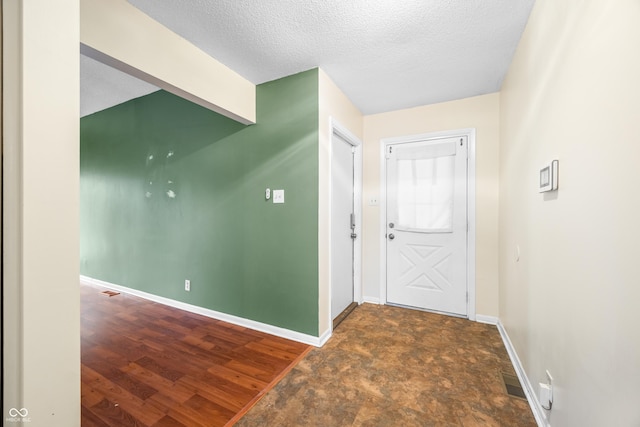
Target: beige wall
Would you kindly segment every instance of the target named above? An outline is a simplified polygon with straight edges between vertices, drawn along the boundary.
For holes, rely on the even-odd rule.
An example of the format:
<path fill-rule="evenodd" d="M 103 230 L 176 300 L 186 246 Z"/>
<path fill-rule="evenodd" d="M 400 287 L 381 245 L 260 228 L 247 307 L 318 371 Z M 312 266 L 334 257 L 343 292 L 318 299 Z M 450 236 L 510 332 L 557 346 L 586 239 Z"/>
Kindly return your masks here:
<path fill-rule="evenodd" d="M 255 85 L 173 32 L 169 30 L 124 0 L 81 0 L 81 31 L 82 53 L 104 63 L 155 85 L 163 89 L 245 124 L 256 123 L 256 108 Z"/>
<path fill-rule="evenodd" d="M 329 239 L 330 233 L 330 180 L 331 176 L 330 163 L 330 152 L 332 131 L 330 121 L 331 117 L 336 120 L 358 138 L 362 141 L 363 117 L 360 112 L 342 92 L 324 71 L 320 69 L 319 74 L 319 206 L 319 330 L 320 337 L 331 328 L 330 301 L 330 243 Z"/>
<path fill-rule="evenodd" d="M 481 315 L 498 316 L 498 196 L 499 132 L 499 95 L 495 93 L 456 101 L 373 115 L 364 117 L 364 185 L 363 276 L 365 297 L 374 300 L 380 298 L 380 206 L 369 206 L 368 199 L 380 196 L 380 140 L 384 138 L 466 128 L 476 128 L 476 312 Z"/>
<path fill-rule="evenodd" d="M 640 25 L 640 3 L 636 0 L 603 1 L 537 0 L 501 93 L 500 273 L 500 316 L 536 391 L 548 368 L 554 377 L 555 392 L 550 421 L 554 426 L 640 426 L 640 308 L 639 269 L 640 213 L 640 142 L 637 128 L 640 115 Z M 555 194 L 542 195 L 536 192 L 537 169 L 552 158 L 560 160 L 559 189 Z M 519 263 L 514 254 L 518 244 L 522 250 Z"/>
<path fill-rule="evenodd" d="M 4 349 L 5 355 L 3 421 L 9 418 L 9 408 L 28 409 L 29 426 L 63 427 L 80 426 L 80 345 L 78 277 L 79 241 L 78 231 L 79 145 L 78 123 L 79 111 L 79 0 L 31 0 L 26 2 L 3 1 L 3 89 L 3 170 L 4 224 L 3 281 Z"/>

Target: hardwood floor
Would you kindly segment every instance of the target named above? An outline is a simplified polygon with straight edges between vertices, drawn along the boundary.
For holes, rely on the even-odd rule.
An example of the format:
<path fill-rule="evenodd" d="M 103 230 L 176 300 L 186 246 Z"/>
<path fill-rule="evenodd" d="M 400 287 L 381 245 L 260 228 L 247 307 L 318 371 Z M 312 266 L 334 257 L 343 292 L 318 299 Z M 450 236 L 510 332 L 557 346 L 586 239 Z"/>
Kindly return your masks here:
<path fill-rule="evenodd" d="M 100 426 L 186 426 L 190 427 L 231 425 L 310 350 L 309 346 L 194 314 L 125 294 L 110 296 L 102 293 L 104 289 L 81 284 L 81 322 L 82 364 L 81 369 L 82 423 L 83 427 Z"/>

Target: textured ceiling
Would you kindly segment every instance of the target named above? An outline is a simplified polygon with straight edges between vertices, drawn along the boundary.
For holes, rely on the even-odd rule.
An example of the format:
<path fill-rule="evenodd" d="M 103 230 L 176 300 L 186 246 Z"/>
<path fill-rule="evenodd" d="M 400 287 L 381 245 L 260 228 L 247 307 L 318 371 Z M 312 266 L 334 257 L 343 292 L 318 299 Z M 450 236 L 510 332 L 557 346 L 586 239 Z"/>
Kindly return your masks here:
<path fill-rule="evenodd" d="M 527 20 L 534 0 L 269 0 L 128 0 L 135 6 L 254 83 L 258 84 L 316 67 L 322 68 L 364 114 L 369 114 L 464 98 L 498 91 Z"/>

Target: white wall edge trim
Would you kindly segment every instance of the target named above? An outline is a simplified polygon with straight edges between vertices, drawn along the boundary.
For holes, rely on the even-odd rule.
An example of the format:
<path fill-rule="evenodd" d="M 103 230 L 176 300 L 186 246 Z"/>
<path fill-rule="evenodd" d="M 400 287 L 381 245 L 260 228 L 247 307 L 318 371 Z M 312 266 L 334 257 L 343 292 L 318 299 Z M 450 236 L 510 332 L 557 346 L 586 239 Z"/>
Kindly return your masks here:
<path fill-rule="evenodd" d="M 520 361 L 516 351 L 502 323 L 497 319 L 497 327 L 516 373 L 525 393 L 528 402 L 530 406 L 537 424 L 540 427 L 550 427 L 549 423 L 544 410 L 538 401 L 537 396 L 532 386 Z M 481 316 L 485 318 L 489 316 Z"/>
<path fill-rule="evenodd" d="M 310 345 L 320 347 L 326 343 L 331 336 L 331 331 L 328 331 L 320 337 L 316 337 L 287 329 L 255 321 L 224 313 L 167 298 L 119 285 L 81 275 L 79 283 L 107 288 L 169 306 L 193 313 L 201 315 L 258 331 Z"/>
<path fill-rule="evenodd" d="M 479 323 L 487 324 L 492 325 L 498 325 L 499 320 L 498 318 L 494 316 L 483 315 L 478 314 L 476 317 L 475 321 Z"/>
<path fill-rule="evenodd" d="M 313 344 L 311 345 L 315 345 L 317 347 L 321 347 L 330 339 L 332 335 L 332 331 L 331 330 L 327 330 L 323 335 L 318 338 L 312 337 L 313 338 L 317 340 L 318 340 L 319 344 L 317 345 Z"/>

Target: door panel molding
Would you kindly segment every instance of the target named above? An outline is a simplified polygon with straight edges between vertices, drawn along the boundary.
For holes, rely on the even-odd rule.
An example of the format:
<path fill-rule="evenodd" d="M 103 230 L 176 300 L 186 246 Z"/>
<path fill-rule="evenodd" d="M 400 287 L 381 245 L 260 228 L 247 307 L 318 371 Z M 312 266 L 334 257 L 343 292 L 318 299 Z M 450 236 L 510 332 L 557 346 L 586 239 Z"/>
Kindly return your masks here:
<path fill-rule="evenodd" d="M 467 221 L 468 225 L 467 240 L 467 259 L 466 263 L 467 273 L 467 317 L 471 320 L 476 320 L 476 265 L 475 261 L 476 253 L 476 200 L 475 181 L 476 153 L 475 128 L 459 129 L 380 139 L 380 160 L 380 212 L 379 231 L 380 253 L 380 304 L 387 304 L 387 250 L 386 246 L 387 218 L 386 206 L 387 204 L 386 183 L 387 164 L 386 159 L 386 147 L 391 144 L 399 144 L 456 137 L 467 137 L 468 146 L 467 175 Z"/>

